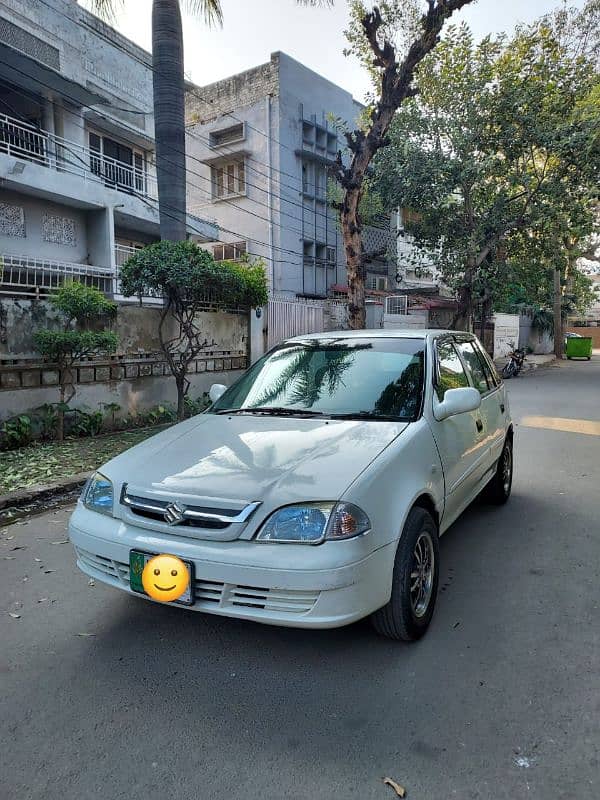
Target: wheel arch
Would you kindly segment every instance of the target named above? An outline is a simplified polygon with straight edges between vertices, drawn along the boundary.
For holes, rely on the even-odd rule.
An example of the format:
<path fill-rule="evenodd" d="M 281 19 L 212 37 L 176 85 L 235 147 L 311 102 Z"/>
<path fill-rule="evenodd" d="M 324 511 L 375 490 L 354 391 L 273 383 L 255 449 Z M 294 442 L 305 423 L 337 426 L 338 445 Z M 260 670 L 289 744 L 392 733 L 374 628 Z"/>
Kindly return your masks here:
<path fill-rule="evenodd" d="M 434 520 L 439 532 L 440 520 L 440 514 L 431 495 L 423 493 L 414 500 L 409 510 L 409 514 L 412 508 L 418 507 L 428 511 Z"/>

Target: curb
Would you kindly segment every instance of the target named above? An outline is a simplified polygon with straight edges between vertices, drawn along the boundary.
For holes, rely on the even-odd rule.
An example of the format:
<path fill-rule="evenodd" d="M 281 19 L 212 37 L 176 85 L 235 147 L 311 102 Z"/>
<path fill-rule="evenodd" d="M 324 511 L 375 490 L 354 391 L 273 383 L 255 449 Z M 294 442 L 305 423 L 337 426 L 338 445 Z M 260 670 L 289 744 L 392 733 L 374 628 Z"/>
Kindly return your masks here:
<path fill-rule="evenodd" d="M 32 485 L 23 489 L 18 489 L 0 496 L 0 510 L 4 510 L 8 508 L 18 508 L 29 503 L 40 500 L 51 498 L 56 495 L 60 495 L 80 488 L 90 476 L 93 472 L 83 472 L 58 480 L 43 484 Z"/>

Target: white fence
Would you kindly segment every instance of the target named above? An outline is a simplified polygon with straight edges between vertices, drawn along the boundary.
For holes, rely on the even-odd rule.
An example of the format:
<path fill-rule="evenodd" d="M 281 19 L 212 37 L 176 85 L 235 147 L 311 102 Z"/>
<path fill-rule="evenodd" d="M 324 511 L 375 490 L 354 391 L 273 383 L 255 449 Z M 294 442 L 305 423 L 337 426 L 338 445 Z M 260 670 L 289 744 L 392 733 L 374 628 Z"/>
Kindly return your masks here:
<path fill-rule="evenodd" d="M 115 271 L 111 268 L 10 254 L 0 254 L 0 294 L 15 296 L 36 297 L 48 296 L 66 281 L 74 280 L 96 288 L 108 294 L 113 293 Z"/>
<path fill-rule="evenodd" d="M 277 299 L 273 299 L 268 301 L 267 316 L 267 345 L 269 349 L 287 338 L 310 333 L 323 332 L 325 325 L 324 313 L 325 311 L 324 304 Z"/>
<path fill-rule="evenodd" d="M 157 186 L 155 177 L 147 175 L 147 171 L 106 156 L 98 152 L 1 113 L 0 115 L 0 152 L 47 167 L 104 183 L 108 187 L 131 194 L 139 194 L 157 200 Z"/>

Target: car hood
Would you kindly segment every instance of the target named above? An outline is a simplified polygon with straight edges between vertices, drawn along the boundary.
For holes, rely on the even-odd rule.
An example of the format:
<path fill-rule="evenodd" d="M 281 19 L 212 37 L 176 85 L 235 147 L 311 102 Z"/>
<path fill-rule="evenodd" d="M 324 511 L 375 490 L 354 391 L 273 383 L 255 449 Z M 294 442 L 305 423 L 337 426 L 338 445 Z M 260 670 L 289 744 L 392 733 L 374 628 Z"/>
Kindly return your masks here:
<path fill-rule="evenodd" d="M 283 417 L 202 414 L 154 436 L 112 460 L 101 469 L 114 483 L 117 498 L 124 482 L 134 491 L 201 504 L 203 500 L 217 501 L 217 505 L 225 506 L 229 500 L 240 503 L 259 501 L 273 507 L 304 500 L 337 500 L 354 480 L 408 425 L 404 422 L 372 421 L 329 421 Z"/>

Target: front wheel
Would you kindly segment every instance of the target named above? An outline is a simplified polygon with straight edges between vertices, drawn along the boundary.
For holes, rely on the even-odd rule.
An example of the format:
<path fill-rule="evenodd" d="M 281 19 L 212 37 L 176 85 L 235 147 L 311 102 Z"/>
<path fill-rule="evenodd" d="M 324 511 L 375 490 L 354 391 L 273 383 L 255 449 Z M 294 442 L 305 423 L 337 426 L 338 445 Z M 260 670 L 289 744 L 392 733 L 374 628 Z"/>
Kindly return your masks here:
<path fill-rule="evenodd" d="M 511 378 L 517 374 L 517 368 L 514 361 L 510 361 L 503 367 L 502 372 L 502 377 L 507 378 Z"/>
<path fill-rule="evenodd" d="M 423 508 L 415 507 L 410 511 L 401 536 L 396 554 L 393 573 L 391 597 L 387 604 L 372 614 L 371 621 L 376 631 L 382 635 L 397 640 L 412 641 L 420 639 L 426 631 L 433 615 L 437 593 L 439 574 L 439 551 L 437 525 L 431 515 Z"/>

